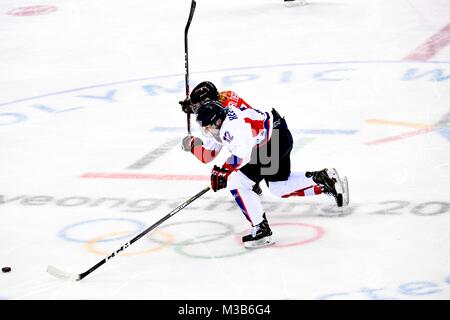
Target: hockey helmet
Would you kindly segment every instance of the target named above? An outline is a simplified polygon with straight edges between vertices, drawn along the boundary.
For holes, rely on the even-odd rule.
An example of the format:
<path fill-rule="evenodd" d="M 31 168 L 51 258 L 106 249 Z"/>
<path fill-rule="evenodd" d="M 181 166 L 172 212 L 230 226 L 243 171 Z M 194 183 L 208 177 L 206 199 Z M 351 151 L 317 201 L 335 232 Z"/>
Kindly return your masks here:
<path fill-rule="evenodd" d="M 215 126 L 217 120 L 219 119 L 224 120 L 227 114 L 227 112 L 218 101 L 212 100 L 208 100 L 201 103 L 197 111 L 197 115 L 196 120 L 198 124 L 202 127 L 211 126 L 209 125 Z"/>
<path fill-rule="evenodd" d="M 218 100 L 219 93 L 216 87 L 213 83 L 208 81 L 204 81 L 204 82 L 199 83 L 192 91 L 190 95 L 190 100 L 192 104 L 196 104 L 204 101 L 207 99 L 214 100 Z"/>

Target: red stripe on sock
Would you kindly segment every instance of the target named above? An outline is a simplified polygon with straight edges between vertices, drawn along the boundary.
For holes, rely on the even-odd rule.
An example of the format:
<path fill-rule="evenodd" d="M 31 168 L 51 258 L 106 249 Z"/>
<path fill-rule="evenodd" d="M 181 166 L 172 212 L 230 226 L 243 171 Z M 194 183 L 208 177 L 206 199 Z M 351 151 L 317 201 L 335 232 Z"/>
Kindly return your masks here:
<path fill-rule="evenodd" d="M 242 197 L 237 189 L 235 189 L 235 191 L 237 196 L 238 197 L 234 199 L 238 200 L 238 199 L 240 200 L 236 202 L 238 203 L 238 204 L 241 208 L 244 214 L 247 218 L 251 224 L 253 226 L 254 226 L 253 222 L 249 214 L 245 204 Z M 243 205 L 241 206 L 239 205 L 239 201 Z"/>
<path fill-rule="evenodd" d="M 308 187 L 301 189 L 295 191 L 289 194 L 283 195 L 282 198 L 287 198 L 293 196 L 305 196 L 305 192 L 304 191 L 309 189 L 313 187 L 314 186 L 309 186 L 311 187 Z"/>

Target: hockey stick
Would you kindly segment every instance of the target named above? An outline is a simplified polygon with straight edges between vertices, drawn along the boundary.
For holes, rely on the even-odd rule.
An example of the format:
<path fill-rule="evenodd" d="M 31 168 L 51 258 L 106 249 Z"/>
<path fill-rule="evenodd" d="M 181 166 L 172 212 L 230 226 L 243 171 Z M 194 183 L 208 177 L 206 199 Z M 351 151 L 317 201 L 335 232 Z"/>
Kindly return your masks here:
<path fill-rule="evenodd" d="M 107 257 L 100 261 L 88 270 L 80 274 L 72 274 L 59 269 L 53 266 L 48 266 L 47 271 L 50 274 L 58 278 L 65 280 L 79 281 L 94 271 L 102 265 L 122 251 L 130 246 L 135 242 L 154 229 L 162 223 L 197 199 L 210 190 L 210 187 L 208 186 L 187 200 L 169 213 L 161 219 L 149 227 L 129 241 L 122 246 Z"/>
<path fill-rule="evenodd" d="M 190 93 L 189 84 L 189 75 L 188 54 L 188 33 L 191 22 L 195 11 L 196 5 L 196 1 L 192 0 L 191 5 L 190 11 L 187 23 L 186 24 L 184 35 L 185 55 L 185 81 L 186 95 L 186 99 L 188 98 Z M 187 125 L 188 135 L 191 135 L 191 125 L 190 112 L 188 112 L 187 115 Z"/>

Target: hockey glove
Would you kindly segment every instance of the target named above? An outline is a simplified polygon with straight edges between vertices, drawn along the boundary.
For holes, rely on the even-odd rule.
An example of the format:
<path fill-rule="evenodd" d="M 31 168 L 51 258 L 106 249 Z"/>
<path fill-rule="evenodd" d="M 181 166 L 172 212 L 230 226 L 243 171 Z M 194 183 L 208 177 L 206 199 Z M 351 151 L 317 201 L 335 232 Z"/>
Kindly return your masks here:
<path fill-rule="evenodd" d="M 185 100 L 179 101 L 180 106 L 181 104 L 182 110 L 182 111 L 188 114 L 193 112 L 191 105 L 190 98 L 186 98 Z"/>
<path fill-rule="evenodd" d="M 221 168 L 215 165 L 212 170 L 211 175 L 211 187 L 214 192 L 215 192 L 221 189 L 226 188 L 228 176 L 233 172 L 225 168 Z"/>
<path fill-rule="evenodd" d="M 192 150 L 195 146 L 199 146 L 203 145 L 203 141 L 200 138 L 192 136 L 193 135 L 188 135 L 182 139 L 182 149 L 187 152 L 192 152 Z"/>

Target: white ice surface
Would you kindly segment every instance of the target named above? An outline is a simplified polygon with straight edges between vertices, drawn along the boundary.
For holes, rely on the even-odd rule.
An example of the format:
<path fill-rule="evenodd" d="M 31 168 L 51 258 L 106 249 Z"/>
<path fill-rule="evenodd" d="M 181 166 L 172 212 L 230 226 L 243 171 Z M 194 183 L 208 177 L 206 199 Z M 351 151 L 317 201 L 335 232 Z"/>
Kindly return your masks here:
<path fill-rule="evenodd" d="M 184 56 L 183 33 L 191 1 L 86 1 L 47 1 L 43 4 L 56 7 L 56 11 L 38 16 L 14 16 L 7 13 L 20 6 L 43 5 L 40 1 L 5 0 L 0 3 L 0 264 L 12 267 L 11 273 L 0 273 L 0 299 L 450 299 L 450 46 L 443 45 L 425 61 L 404 61 L 407 56 L 450 23 L 450 2 L 446 0 L 308 0 L 307 6 L 287 6 L 282 0 L 255 0 L 199 1 L 189 35 L 189 59 L 191 87 L 203 80 L 213 81 L 221 89 L 233 89 L 256 108 L 267 109 L 273 106 L 286 118 L 295 140 L 291 169 L 303 171 L 334 167 L 350 180 L 350 207 L 342 212 L 333 208 L 328 197 L 277 199 L 263 186 L 263 202 L 278 246 L 248 251 L 237 240 L 250 227 L 227 191 L 211 191 L 111 260 L 80 282 L 65 282 L 46 273 L 48 264 L 75 273 L 82 273 L 206 186 L 212 164 L 204 165 L 182 151 L 178 142 L 186 133 L 186 118 L 177 104 L 184 96 Z M 115 173 L 172 176 L 174 180 L 82 178 L 84 173 Z M 147 155 L 148 164 L 136 169 L 129 168 Z M 367 143 L 401 135 L 405 138 L 376 144 Z M 186 180 L 180 175 L 205 176 L 206 180 Z M 220 163 L 227 155 L 224 151 L 214 163 Z"/>

